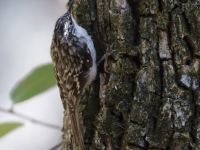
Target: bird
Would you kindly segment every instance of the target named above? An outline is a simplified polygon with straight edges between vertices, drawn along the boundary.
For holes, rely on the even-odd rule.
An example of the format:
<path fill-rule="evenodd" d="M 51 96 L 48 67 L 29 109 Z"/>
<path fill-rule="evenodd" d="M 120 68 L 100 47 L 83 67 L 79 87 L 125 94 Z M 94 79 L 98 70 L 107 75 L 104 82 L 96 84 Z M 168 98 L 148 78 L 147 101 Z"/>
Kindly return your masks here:
<path fill-rule="evenodd" d="M 78 25 L 73 17 L 72 12 L 72 8 L 75 0 L 72 0 L 66 13 L 59 18 L 56 22 L 54 30 L 53 35 L 50 52 L 54 68 L 54 71 L 57 83 L 60 92 L 60 96 L 65 110 L 64 122 L 65 121 L 68 127 L 64 130 L 66 138 L 66 145 L 70 145 L 70 149 L 75 150 L 84 150 L 84 144 L 83 135 L 81 130 L 80 119 L 78 108 L 79 103 L 81 95 L 83 92 L 86 86 L 91 84 L 91 83 L 95 78 L 97 73 L 96 52 L 93 41 L 84 28 Z"/>

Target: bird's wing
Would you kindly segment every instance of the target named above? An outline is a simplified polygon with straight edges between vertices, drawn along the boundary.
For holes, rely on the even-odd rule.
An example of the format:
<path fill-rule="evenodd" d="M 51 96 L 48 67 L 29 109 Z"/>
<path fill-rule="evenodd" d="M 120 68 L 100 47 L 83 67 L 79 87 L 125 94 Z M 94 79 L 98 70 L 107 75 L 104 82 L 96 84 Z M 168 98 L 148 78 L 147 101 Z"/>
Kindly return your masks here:
<path fill-rule="evenodd" d="M 72 45 L 68 46 L 69 45 L 60 46 L 59 40 L 55 39 L 53 40 L 56 41 L 54 45 L 52 43 L 51 52 L 52 57 L 54 64 L 54 69 L 57 82 L 60 92 L 60 94 L 65 111 L 65 120 L 67 124 L 67 129 L 63 131 L 65 131 L 68 138 L 67 143 L 68 143 L 72 142 L 75 147 L 79 147 L 80 150 L 84 149 L 84 143 L 80 124 L 80 120 L 78 110 L 78 105 L 80 100 L 80 96 L 82 92 L 87 81 L 87 73 L 90 69 L 92 65 L 92 60 L 89 49 L 88 48 L 86 44 L 80 44 L 77 42 L 73 42 Z"/>

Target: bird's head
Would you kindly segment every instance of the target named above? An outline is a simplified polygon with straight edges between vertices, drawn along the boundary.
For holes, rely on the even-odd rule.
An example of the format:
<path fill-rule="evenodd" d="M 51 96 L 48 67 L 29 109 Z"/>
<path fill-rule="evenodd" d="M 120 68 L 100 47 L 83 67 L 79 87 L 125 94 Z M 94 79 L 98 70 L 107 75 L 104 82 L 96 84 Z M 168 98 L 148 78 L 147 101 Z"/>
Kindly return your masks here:
<path fill-rule="evenodd" d="M 75 22 L 72 15 L 72 8 L 74 1 L 75 0 L 72 0 L 72 2 L 70 4 L 67 12 L 57 20 L 56 26 L 55 30 L 56 28 L 57 33 L 61 34 L 62 36 L 66 36 L 64 37 L 70 38 L 74 35 L 75 31 Z"/>

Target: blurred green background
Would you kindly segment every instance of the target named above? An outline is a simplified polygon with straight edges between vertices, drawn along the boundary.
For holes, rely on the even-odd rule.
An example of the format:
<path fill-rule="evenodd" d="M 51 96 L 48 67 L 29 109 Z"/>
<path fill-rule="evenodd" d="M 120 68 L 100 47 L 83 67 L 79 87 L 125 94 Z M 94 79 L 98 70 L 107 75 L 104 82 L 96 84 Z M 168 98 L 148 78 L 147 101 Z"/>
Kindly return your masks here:
<path fill-rule="evenodd" d="M 43 84 L 43 87 L 37 84 L 36 78 L 24 79 L 29 75 L 37 68 L 47 64 L 51 63 L 50 50 L 51 40 L 54 26 L 56 21 L 65 11 L 65 5 L 68 0 L 42 0 L 44 1 L 36 0 L 32 1 L 28 0 L 15 1 L 7 0 L 0 0 L 0 72 L 1 70 L 0 79 L 0 108 L 7 110 L 12 108 L 16 112 L 23 115 L 28 116 L 28 118 L 33 119 L 57 126 L 62 127 L 62 118 L 63 108 L 60 99 L 57 87 L 55 86 L 36 96 L 32 97 L 26 101 L 18 103 L 23 92 L 32 92 L 32 96 L 40 92 L 37 91 L 42 91 L 37 87 L 45 88 L 45 87 L 54 85 L 54 80 Z M 61 139 L 61 133 L 58 129 L 32 122 L 7 112 L 0 111 L 0 130 L 0 134 L 5 134 L 1 131 L 18 127 L 2 137 L 0 136 L 0 149 L 5 150 L 42 150 L 49 149 L 55 145 L 58 144 Z M 19 91 L 14 91 L 11 96 L 11 91 L 13 91 L 16 86 L 24 80 L 28 80 L 31 83 L 22 85 L 21 95 L 18 95 Z M 48 75 L 45 78 L 45 72 L 42 77 L 49 81 L 48 77 L 53 75 Z M 5 123 L 9 123 L 15 122 L 14 126 Z M 15 100 L 15 104 L 13 105 L 11 97 Z M 36 92 L 30 88 L 37 88 Z M 24 95 L 28 98 L 30 96 Z M 45 68 L 41 69 L 45 71 Z M 35 84 L 31 84 L 32 81 Z"/>

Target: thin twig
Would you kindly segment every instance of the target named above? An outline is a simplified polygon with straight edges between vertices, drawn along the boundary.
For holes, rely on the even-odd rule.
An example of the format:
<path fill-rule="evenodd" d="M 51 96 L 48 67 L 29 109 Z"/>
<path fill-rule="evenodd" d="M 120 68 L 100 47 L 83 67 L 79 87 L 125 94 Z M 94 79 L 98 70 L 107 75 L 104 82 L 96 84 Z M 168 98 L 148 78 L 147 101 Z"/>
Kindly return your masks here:
<path fill-rule="evenodd" d="M 58 126 L 47 123 L 34 119 L 31 118 L 22 114 L 16 112 L 11 109 L 5 110 L 7 109 L 1 108 L 0 109 L 1 113 L 2 112 L 11 114 L 19 117 L 34 123 L 37 124 L 47 127 L 48 127 L 60 130 L 63 129 L 59 126 Z"/>

